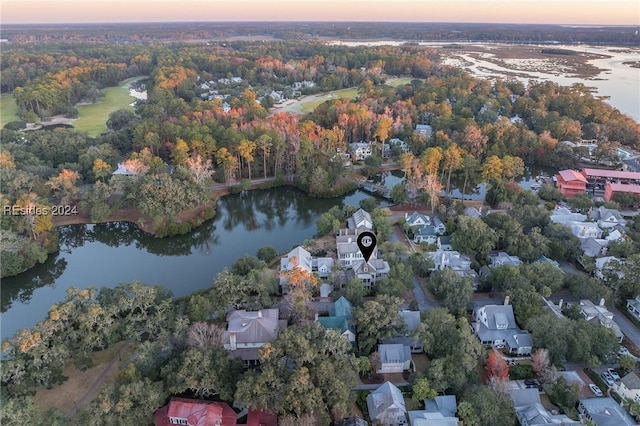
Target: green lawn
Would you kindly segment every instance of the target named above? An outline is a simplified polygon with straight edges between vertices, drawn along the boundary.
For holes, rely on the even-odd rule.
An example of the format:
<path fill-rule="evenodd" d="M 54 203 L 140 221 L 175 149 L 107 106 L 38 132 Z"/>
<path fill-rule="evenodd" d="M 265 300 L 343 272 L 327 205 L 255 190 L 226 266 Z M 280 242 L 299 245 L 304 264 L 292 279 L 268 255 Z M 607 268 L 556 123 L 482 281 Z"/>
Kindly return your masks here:
<path fill-rule="evenodd" d="M 412 80 L 416 79 L 412 77 L 404 77 L 402 78 L 395 78 L 387 80 L 386 85 L 393 87 L 398 87 L 403 85 L 410 84 Z"/>
<path fill-rule="evenodd" d="M 78 130 L 87 132 L 90 136 L 94 137 L 107 130 L 106 122 L 110 113 L 120 109 L 128 109 L 133 110 L 133 107 L 129 105 L 136 99 L 128 94 L 128 83 L 133 79 L 129 79 L 122 83 L 117 87 L 112 87 L 103 89 L 104 96 L 98 103 L 87 105 L 81 105 L 77 107 L 79 114 L 79 119 L 73 123 L 75 128 Z"/>
<path fill-rule="evenodd" d="M 329 100 L 343 98 L 348 98 L 353 99 L 358 96 L 358 88 L 347 88 L 349 89 L 344 89 L 328 92 L 321 97 L 311 100 L 307 102 L 303 102 L 301 106 L 303 113 L 307 113 L 311 112 L 319 105 Z"/>
<path fill-rule="evenodd" d="M 5 124 L 13 121 L 17 121 L 18 119 L 17 115 L 18 109 L 12 94 L 8 93 L 0 96 L 0 128 L 3 128 Z"/>

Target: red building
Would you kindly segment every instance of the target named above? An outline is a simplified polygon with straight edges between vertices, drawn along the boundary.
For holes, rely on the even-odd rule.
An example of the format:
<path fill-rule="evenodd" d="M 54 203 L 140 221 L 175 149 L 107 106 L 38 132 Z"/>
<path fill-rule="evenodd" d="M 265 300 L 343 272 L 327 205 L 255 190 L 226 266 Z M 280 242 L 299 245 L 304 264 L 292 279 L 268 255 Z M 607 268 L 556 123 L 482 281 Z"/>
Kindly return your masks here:
<path fill-rule="evenodd" d="M 270 413 L 263 411 L 253 409 L 248 411 L 247 426 L 278 426 L 277 414 Z"/>
<path fill-rule="evenodd" d="M 634 172 L 615 170 L 584 168 L 581 172 L 590 184 L 600 184 L 604 185 L 608 182 L 622 184 L 640 184 L 640 172 Z"/>
<path fill-rule="evenodd" d="M 587 181 L 586 177 L 582 174 L 573 170 L 560 170 L 556 176 L 557 182 L 557 186 L 563 196 L 570 198 L 585 193 L 586 189 Z"/>
<path fill-rule="evenodd" d="M 635 185 L 616 183 L 606 183 L 605 188 L 604 199 L 607 201 L 611 201 L 616 193 L 628 193 L 633 194 L 640 195 L 640 185 Z"/>
<path fill-rule="evenodd" d="M 226 403 L 175 397 L 172 397 L 168 405 L 155 412 L 154 419 L 154 426 L 168 426 L 175 425 L 198 426 L 236 426 L 236 412 Z"/>

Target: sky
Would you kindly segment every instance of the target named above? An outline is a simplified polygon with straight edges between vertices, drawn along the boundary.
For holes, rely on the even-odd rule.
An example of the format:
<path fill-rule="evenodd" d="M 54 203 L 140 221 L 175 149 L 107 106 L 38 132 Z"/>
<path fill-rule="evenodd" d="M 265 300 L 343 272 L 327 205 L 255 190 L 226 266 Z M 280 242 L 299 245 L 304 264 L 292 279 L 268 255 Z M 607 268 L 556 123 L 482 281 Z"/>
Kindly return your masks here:
<path fill-rule="evenodd" d="M 640 0 L 386 0 L 219 0 L 1 0 L 0 14 L 2 23 L 80 23 L 103 22 L 168 22 L 191 21 L 341 21 L 438 22 L 529 23 L 583 25 L 640 25 Z"/>

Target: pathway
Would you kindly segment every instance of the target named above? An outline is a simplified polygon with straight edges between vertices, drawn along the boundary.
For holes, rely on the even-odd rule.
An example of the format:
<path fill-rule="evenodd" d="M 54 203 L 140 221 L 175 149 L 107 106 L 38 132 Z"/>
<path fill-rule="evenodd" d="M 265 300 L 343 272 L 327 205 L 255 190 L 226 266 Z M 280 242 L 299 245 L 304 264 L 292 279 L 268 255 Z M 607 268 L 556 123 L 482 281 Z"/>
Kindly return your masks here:
<path fill-rule="evenodd" d="M 74 406 L 70 413 L 67 416 L 67 420 L 70 420 L 74 418 L 79 410 L 82 406 L 87 400 L 94 390 L 101 386 L 106 376 L 112 368 L 116 363 L 121 361 L 122 352 L 126 352 L 130 345 L 127 341 L 118 351 L 110 362 L 105 368 L 102 373 L 98 376 L 92 385 L 88 388 L 84 394 L 79 400 L 75 402 Z"/>

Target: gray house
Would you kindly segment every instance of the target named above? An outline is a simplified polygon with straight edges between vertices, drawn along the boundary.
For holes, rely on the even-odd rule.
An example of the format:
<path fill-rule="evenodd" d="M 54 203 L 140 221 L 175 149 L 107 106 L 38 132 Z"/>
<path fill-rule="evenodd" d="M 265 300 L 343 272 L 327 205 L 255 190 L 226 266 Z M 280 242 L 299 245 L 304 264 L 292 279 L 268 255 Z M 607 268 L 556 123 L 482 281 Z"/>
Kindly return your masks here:
<path fill-rule="evenodd" d="M 531 336 L 528 332 L 520 330 L 517 326 L 515 320 L 512 306 L 508 304 L 508 297 L 503 305 L 488 305 L 475 309 L 474 314 L 475 321 L 472 326 L 477 336 L 482 343 L 484 345 L 499 349 L 505 348 L 509 354 L 519 355 L 527 355 L 531 353 L 532 347 L 532 340 Z"/>
<path fill-rule="evenodd" d="M 377 421 L 386 426 L 403 426 L 408 424 L 406 416 L 406 408 L 403 396 L 401 392 L 396 386 L 389 382 L 386 382 L 370 394 L 366 398 L 369 415 L 372 421 Z"/>

